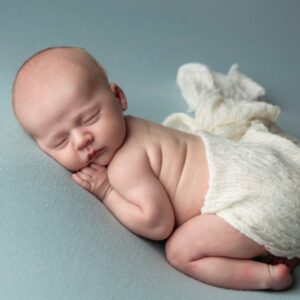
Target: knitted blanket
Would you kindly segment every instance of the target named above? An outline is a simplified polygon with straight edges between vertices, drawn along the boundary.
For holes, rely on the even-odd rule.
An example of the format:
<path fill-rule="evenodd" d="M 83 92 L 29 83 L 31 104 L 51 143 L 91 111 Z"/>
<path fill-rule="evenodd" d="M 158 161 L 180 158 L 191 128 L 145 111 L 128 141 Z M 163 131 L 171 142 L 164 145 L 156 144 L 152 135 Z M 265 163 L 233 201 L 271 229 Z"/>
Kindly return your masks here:
<path fill-rule="evenodd" d="M 283 133 L 276 125 L 277 119 L 281 112 L 279 107 L 261 100 L 265 94 L 265 89 L 256 82 L 240 72 L 237 65 L 233 65 L 229 70 L 227 75 L 212 71 L 208 66 L 197 63 L 189 63 L 181 66 L 178 71 L 177 78 L 177 82 L 181 90 L 181 92 L 188 105 L 188 113 L 173 113 L 166 118 L 163 122 L 164 125 L 195 134 L 202 130 L 224 137 L 235 140 L 241 139 L 246 133 L 251 128 L 265 127 L 265 129 L 286 137 L 300 145 L 300 140 Z"/>
<path fill-rule="evenodd" d="M 173 113 L 164 120 L 165 125 L 194 134 L 201 136 L 206 146 L 210 177 L 209 188 L 201 213 L 215 213 L 241 232 L 258 243 L 265 246 L 268 251 L 274 255 L 291 258 L 296 257 L 300 258 L 300 208 L 299 204 L 300 196 L 300 141 L 284 133 L 275 125 L 281 109 L 260 99 L 266 94 L 264 88 L 248 77 L 238 71 L 237 65 L 232 66 L 227 75 L 214 72 L 204 65 L 194 63 L 181 66 L 178 71 L 177 82 L 188 105 L 190 114 L 184 113 Z"/>

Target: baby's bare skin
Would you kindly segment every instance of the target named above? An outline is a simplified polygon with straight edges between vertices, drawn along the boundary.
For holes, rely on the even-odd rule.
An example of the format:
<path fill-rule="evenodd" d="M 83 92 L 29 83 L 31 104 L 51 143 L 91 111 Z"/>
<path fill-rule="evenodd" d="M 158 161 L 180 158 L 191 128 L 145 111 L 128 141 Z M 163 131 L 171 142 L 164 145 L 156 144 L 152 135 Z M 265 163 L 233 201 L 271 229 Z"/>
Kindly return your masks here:
<path fill-rule="evenodd" d="M 72 177 L 76 183 L 95 195 L 123 225 L 135 233 L 149 239 L 160 240 L 166 239 L 166 257 L 173 266 L 190 276 L 203 282 L 222 287 L 237 289 L 287 289 L 293 282 L 288 266 L 284 263 L 273 266 L 251 259 L 266 253 L 265 248 L 245 236 L 216 215 L 210 214 L 200 215 L 208 187 L 209 173 L 205 147 L 201 138 L 130 116 L 125 116 L 123 112 L 127 109 L 127 99 L 122 89 L 116 83 L 109 83 L 104 72 L 87 53 L 79 49 L 68 49 L 56 48 L 38 55 L 23 67 L 17 77 L 13 93 L 14 109 L 18 120 L 45 153 L 74 173 Z"/>
<path fill-rule="evenodd" d="M 153 239 L 161 239 L 168 238 L 166 248 L 168 260 L 177 268 L 187 274 L 204 282 L 229 288 L 250 289 L 283 289 L 290 285 L 292 281 L 288 267 L 283 264 L 273 266 L 246 259 L 258 256 L 265 253 L 265 249 L 246 237 L 217 217 L 212 215 L 201 216 L 200 213 L 208 187 L 209 172 L 205 152 L 205 147 L 200 137 L 190 135 L 140 119 L 132 117 L 126 117 L 127 131 L 127 138 L 106 169 L 94 163 L 72 176 L 76 182 L 99 198 L 124 225 L 137 234 Z M 116 205 L 115 201 L 130 194 L 126 191 L 134 186 L 135 199 L 142 199 L 139 203 L 140 207 L 147 208 L 144 200 L 155 207 L 156 212 L 162 212 L 153 217 L 152 225 L 144 227 L 142 222 L 130 222 L 136 214 L 131 215 L 132 209 L 120 212 L 120 200 Z M 151 185 L 152 180 L 157 185 L 150 193 L 152 197 L 158 197 L 158 202 L 144 194 L 143 179 L 141 189 L 137 187 L 139 180 L 145 175 L 147 179 L 147 185 Z M 217 272 L 224 272 L 225 268 L 229 280 L 220 280 L 214 276 Z M 157 190 L 158 186 L 163 188 L 158 194 L 152 192 Z M 117 191 L 119 197 L 109 196 Z M 222 256 L 236 257 L 240 259 L 225 258 Z M 200 166 L 195 173 L 195 164 Z M 174 225 L 179 228 L 173 233 Z M 205 259 L 209 252 L 210 261 Z M 155 230 L 159 224 L 161 230 Z M 149 176 L 149 166 L 150 171 L 153 176 Z M 198 266 L 197 270 L 194 265 Z"/>
<path fill-rule="evenodd" d="M 97 196 L 98 198 L 103 199 L 109 189 L 106 185 L 98 185 L 99 181 L 106 180 L 106 178 L 98 178 L 108 176 L 107 185 L 111 184 L 115 188 L 117 188 L 122 195 L 123 191 L 118 189 L 121 184 L 126 190 L 128 187 L 128 181 L 137 179 L 129 175 L 137 173 L 133 169 L 137 167 L 139 174 L 147 173 L 150 166 L 153 176 L 152 180 L 159 181 L 166 193 L 166 197 L 160 199 L 160 201 L 170 202 L 174 215 L 175 227 L 179 226 L 200 213 L 208 187 L 208 168 L 206 158 L 204 145 L 200 137 L 194 136 L 137 118 L 128 116 L 126 117 L 127 131 L 127 138 L 124 144 L 116 153 L 109 165 L 106 172 L 98 176 L 100 167 L 93 166 L 89 166 L 81 170 L 77 175 L 83 174 L 89 172 L 90 176 L 86 178 L 85 188 Z M 129 170 L 121 173 L 125 176 L 120 176 L 120 170 Z M 119 181 L 121 180 L 125 183 L 123 185 Z M 78 183 L 85 184 L 84 183 L 77 180 Z M 196 164 L 200 168 L 195 168 Z M 75 175 L 74 179 L 79 179 Z M 134 163 L 135 159 L 138 163 Z"/>

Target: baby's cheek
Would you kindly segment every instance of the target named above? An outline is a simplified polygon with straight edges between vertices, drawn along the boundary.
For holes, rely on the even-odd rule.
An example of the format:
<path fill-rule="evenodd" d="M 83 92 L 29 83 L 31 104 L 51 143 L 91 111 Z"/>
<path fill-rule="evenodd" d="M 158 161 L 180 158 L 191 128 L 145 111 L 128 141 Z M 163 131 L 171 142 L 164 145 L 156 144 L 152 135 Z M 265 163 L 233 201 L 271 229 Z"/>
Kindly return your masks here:
<path fill-rule="evenodd" d="M 76 172 L 87 166 L 87 163 L 83 162 L 79 160 L 78 156 L 71 152 L 67 152 L 67 151 L 63 153 L 60 153 L 54 157 L 62 166 L 69 170 L 73 172 Z"/>

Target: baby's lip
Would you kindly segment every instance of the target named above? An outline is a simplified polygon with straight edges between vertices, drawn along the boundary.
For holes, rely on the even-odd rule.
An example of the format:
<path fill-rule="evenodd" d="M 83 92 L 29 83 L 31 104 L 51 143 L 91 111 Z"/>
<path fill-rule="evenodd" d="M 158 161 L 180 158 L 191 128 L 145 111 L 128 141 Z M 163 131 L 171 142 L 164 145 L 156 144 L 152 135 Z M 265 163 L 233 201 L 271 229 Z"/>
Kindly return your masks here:
<path fill-rule="evenodd" d="M 92 151 L 88 153 L 88 160 L 94 159 L 93 158 L 96 154 L 97 151 L 93 150 Z"/>
<path fill-rule="evenodd" d="M 102 149 L 96 150 L 92 150 L 92 151 L 88 153 L 88 160 L 91 160 L 103 150 L 103 147 Z"/>

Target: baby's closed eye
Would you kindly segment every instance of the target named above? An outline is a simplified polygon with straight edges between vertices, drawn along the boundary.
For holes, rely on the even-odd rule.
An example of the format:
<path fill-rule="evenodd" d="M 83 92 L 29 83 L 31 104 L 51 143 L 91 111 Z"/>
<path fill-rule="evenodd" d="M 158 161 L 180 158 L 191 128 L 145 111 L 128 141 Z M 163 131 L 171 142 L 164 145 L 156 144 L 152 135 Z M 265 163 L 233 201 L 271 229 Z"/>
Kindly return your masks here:
<path fill-rule="evenodd" d="M 68 139 L 67 135 L 66 137 L 64 137 L 60 139 L 54 143 L 53 148 L 58 148 L 62 147 L 67 143 Z"/>
<path fill-rule="evenodd" d="M 85 125 L 85 124 L 89 125 L 92 124 L 98 120 L 100 112 L 100 109 L 99 109 L 94 112 L 90 114 L 85 118 L 82 120 L 82 124 Z"/>

